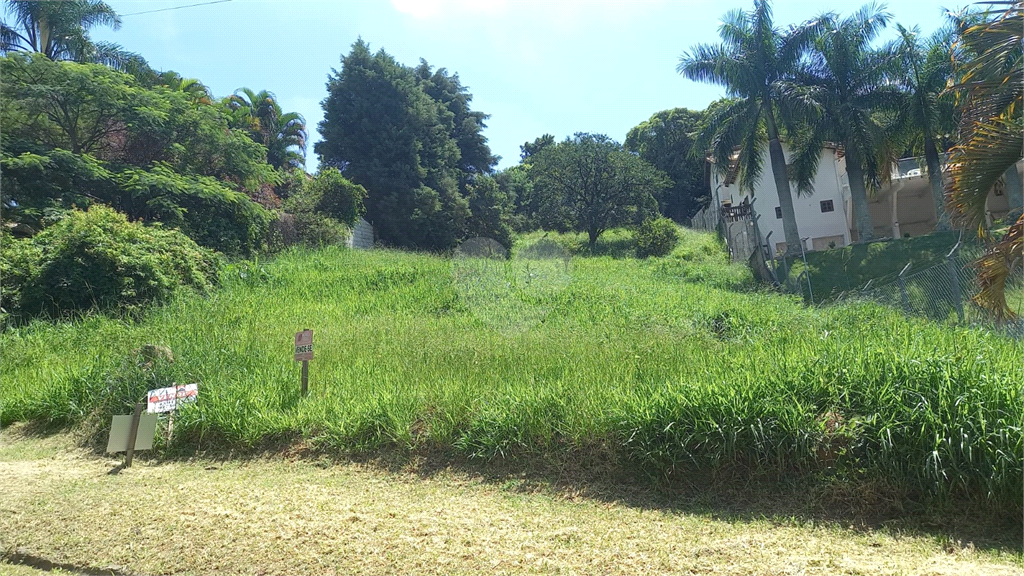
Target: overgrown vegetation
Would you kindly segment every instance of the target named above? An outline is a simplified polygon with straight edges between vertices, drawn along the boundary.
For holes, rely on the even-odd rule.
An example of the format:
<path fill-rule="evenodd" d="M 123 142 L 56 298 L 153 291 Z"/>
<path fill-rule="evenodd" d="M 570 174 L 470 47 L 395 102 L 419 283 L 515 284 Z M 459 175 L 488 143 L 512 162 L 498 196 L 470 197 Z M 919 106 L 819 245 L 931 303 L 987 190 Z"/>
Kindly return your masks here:
<path fill-rule="evenodd" d="M 431 256 L 384 251 L 289 251 L 270 263 L 233 270 L 212 298 L 179 297 L 132 326 L 98 316 L 60 325 L 38 323 L 4 332 L 5 390 L 1 405 L 6 423 L 24 420 L 75 423 L 126 411 L 151 384 L 199 381 L 200 401 L 178 412 L 171 450 L 216 447 L 253 448 L 282 438 L 301 437 L 313 447 L 348 452 L 437 448 L 471 458 L 565 457 L 599 448 L 620 465 L 638 465 L 652 476 L 673 478 L 694 471 L 719 477 L 817 477 L 826 482 L 869 482 L 898 499 L 973 498 L 1003 510 L 1020 510 L 1022 374 L 1017 343 L 986 332 L 931 324 L 868 305 L 806 310 L 793 298 L 735 289 L 736 283 L 713 281 L 734 276 L 715 238 L 687 231 L 680 246 L 665 259 L 576 258 L 571 282 L 563 290 L 544 292 L 542 321 L 529 330 L 511 336 L 492 330 L 465 305 L 453 283 L 451 261 Z M 311 394 L 301 399 L 290 347 L 293 332 L 306 326 L 315 329 L 316 356 L 311 365 Z M 141 367 L 134 351 L 148 343 L 170 346 L 176 360 Z"/>
<path fill-rule="evenodd" d="M 282 179 L 266 161 L 266 149 L 239 130 L 229 129 L 226 108 L 196 101 L 192 93 L 165 87 L 145 88 L 130 76 L 101 65 L 51 61 L 39 54 L 12 53 L 0 59 L 4 77 L 3 105 L 0 117 L 4 127 L 2 142 L 3 204 L 6 218 L 38 230 L 48 225 L 48 214 L 103 203 L 133 218 L 177 227 L 200 244 L 231 255 L 250 255 L 262 249 L 271 213 L 251 199 Z"/>
<path fill-rule="evenodd" d="M 182 288 L 189 288 L 202 293 L 209 293 L 218 282 L 220 260 L 212 251 L 201 248 L 180 232 L 128 222 L 124 215 L 98 204 L 87 212 L 69 211 L 57 223 L 29 239 L 4 238 L 4 249 L 0 257 L 3 322 L 22 322 L 33 317 L 59 318 L 93 309 L 136 314 L 148 305 L 165 301 Z"/>

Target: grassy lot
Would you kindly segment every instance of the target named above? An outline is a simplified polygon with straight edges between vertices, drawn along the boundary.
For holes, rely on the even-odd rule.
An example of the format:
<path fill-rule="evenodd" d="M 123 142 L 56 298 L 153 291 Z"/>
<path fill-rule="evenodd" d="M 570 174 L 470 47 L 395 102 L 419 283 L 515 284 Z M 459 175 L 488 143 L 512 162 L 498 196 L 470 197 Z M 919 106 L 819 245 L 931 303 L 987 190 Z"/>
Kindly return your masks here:
<path fill-rule="evenodd" d="M 98 316 L 67 324 L 39 323 L 3 332 L 4 390 L 0 403 L 4 421 L 84 426 L 99 444 L 111 414 L 124 413 L 150 389 L 176 382 L 199 382 L 199 402 L 179 411 L 170 443 L 161 432 L 157 454 L 179 456 L 210 449 L 248 450 L 295 445 L 335 454 L 439 452 L 476 461 L 598 462 L 618 470 L 638 470 L 652 481 L 682 481 L 698 472 L 713 481 L 732 478 L 808 478 L 825 485 L 866 487 L 881 502 L 913 503 L 971 499 L 1008 518 L 1020 518 L 1022 466 L 1020 343 L 979 330 L 935 326 L 869 304 L 808 310 L 796 298 L 752 290 L 748 271 L 731 265 L 712 238 L 691 232 L 670 257 L 642 261 L 613 255 L 565 259 L 462 260 L 388 251 L 294 251 L 264 263 L 235 267 L 220 290 L 209 298 L 182 298 L 133 323 Z M 310 395 L 302 399 L 291 348 L 294 331 L 314 328 L 316 355 L 310 366 Z M 135 351 L 146 343 L 169 346 L 176 360 L 148 362 Z"/>
<path fill-rule="evenodd" d="M 928 235 L 867 244 L 858 244 L 830 250 L 807 253 L 807 267 L 817 302 L 827 300 L 839 293 L 863 287 L 870 280 L 875 279 L 875 285 L 893 281 L 908 263 L 912 263 L 911 272 L 938 264 L 961 237 L 959 232 L 937 232 Z M 798 258 L 792 264 L 791 276 L 795 278 L 805 269 L 803 262 Z M 965 234 L 965 250 L 977 252 L 976 239 Z"/>
<path fill-rule="evenodd" d="M 6 563 L 15 560 L 41 560 L 66 567 L 60 573 L 117 571 L 138 574 L 460 574 L 464 573 L 547 574 L 723 574 L 889 575 L 904 574 L 1010 576 L 1024 569 L 1017 542 L 1002 543 L 908 530 L 897 525 L 879 529 L 809 517 L 796 517 L 765 506 L 757 491 L 738 490 L 709 512 L 709 495 L 670 496 L 634 485 L 547 483 L 516 475 L 488 476 L 469 470 L 417 466 L 385 468 L 376 465 L 310 460 L 289 461 L 286 457 L 226 461 L 202 459 L 162 463 L 142 457 L 133 467 L 113 476 L 106 473 L 120 461 L 72 449 L 69 437 L 25 435 L 21 425 L 0 435 L 0 481 L 5 488 L 0 508 L 0 569 L 5 575 L 38 576 L 48 572 Z"/>

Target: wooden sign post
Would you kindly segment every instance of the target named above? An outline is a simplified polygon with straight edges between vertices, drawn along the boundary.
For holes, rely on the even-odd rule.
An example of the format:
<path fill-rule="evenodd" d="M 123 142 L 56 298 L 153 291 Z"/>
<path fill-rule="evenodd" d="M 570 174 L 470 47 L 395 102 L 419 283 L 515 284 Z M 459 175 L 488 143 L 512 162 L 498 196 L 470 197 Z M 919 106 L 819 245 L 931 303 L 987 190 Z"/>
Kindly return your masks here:
<path fill-rule="evenodd" d="M 145 407 L 145 403 L 136 403 L 132 417 L 128 438 L 127 451 L 126 450 L 125 468 L 131 467 L 132 462 L 138 435 L 140 420 L 142 412 Z"/>
<path fill-rule="evenodd" d="M 313 357 L 313 334 L 312 330 L 307 328 L 302 331 L 295 334 L 295 361 L 302 361 L 301 376 L 301 392 L 302 396 L 306 396 L 308 392 L 308 363 Z"/>

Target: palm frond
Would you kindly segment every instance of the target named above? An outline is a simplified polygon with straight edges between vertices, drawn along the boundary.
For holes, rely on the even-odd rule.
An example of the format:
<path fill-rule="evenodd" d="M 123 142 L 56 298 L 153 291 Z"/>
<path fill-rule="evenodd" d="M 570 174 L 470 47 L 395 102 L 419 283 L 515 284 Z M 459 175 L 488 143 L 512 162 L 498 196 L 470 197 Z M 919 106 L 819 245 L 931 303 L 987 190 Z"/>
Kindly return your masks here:
<path fill-rule="evenodd" d="M 1008 231 L 1002 240 L 991 247 L 988 252 L 975 263 L 979 291 L 972 300 L 980 306 L 991 312 L 997 321 L 1014 320 L 1017 316 L 1008 305 L 1006 298 L 1006 283 L 1012 271 L 1020 269 L 1022 261 L 1022 246 L 1024 246 L 1024 215 L 1021 215 Z"/>
<path fill-rule="evenodd" d="M 1024 127 L 1020 116 L 1004 117 L 977 124 L 969 140 L 954 148 L 949 161 L 952 177 L 947 189 L 947 205 L 954 217 L 954 221 L 967 227 L 977 228 L 980 234 L 984 234 L 986 200 L 990 189 L 1008 168 L 1021 159 Z"/>

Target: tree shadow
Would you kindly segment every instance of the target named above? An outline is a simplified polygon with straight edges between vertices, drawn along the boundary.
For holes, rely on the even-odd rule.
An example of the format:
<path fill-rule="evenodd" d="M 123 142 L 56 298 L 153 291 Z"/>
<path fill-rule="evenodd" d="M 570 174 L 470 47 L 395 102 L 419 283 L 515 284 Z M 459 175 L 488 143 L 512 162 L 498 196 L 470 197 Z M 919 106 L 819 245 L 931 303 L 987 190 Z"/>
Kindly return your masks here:
<path fill-rule="evenodd" d="M 510 492 L 528 494 L 540 493 L 571 499 L 585 499 L 677 514 L 698 515 L 725 522 L 765 521 L 781 526 L 829 526 L 863 533 L 878 532 L 894 536 L 916 535 L 935 539 L 952 548 L 967 545 L 983 550 L 1022 554 L 1020 512 L 994 511 L 991 505 L 970 501 L 955 501 L 939 504 L 916 500 L 878 482 L 822 482 L 810 477 L 781 479 L 742 470 L 723 470 L 716 473 L 698 470 L 679 471 L 671 477 L 652 477 L 601 449 L 588 454 L 483 460 L 472 460 L 438 449 L 409 452 L 384 452 L 342 457 L 321 454 L 320 459 L 332 463 L 356 462 L 393 473 L 411 473 L 425 480 L 452 474 L 463 475 Z"/>

